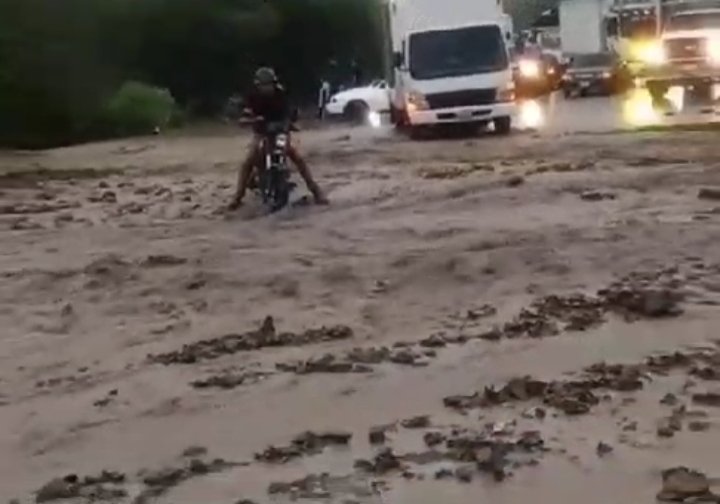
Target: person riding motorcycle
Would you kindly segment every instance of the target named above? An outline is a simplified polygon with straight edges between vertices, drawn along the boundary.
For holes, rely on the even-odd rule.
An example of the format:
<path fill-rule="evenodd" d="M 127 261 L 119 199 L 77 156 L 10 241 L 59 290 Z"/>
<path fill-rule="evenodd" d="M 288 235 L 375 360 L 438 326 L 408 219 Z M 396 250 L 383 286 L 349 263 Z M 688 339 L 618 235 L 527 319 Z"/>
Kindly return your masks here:
<path fill-rule="evenodd" d="M 245 112 L 251 115 L 255 118 L 254 132 L 247 156 L 240 168 L 236 194 L 230 206 L 230 210 L 237 209 L 241 204 L 253 174 L 253 169 L 263 162 L 261 153 L 263 122 L 278 122 L 294 119 L 286 91 L 280 83 L 273 69 L 264 67 L 256 71 L 254 79 L 254 89 L 246 96 Z M 328 200 L 314 179 L 307 164 L 292 144 L 288 144 L 287 149 L 288 156 L 295 165 L 317 204 L 327 204 Z"/>

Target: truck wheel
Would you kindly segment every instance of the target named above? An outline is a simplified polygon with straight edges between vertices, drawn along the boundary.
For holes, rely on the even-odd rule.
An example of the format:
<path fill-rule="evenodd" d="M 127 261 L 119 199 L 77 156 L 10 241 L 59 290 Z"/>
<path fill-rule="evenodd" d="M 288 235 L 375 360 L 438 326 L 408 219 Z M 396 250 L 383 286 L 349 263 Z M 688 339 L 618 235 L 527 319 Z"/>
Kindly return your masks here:
<path fill-rule="evenodd" d="M 669 86 L 663 82 L 657 81 L 652 81 L 647 83 L 647 88 L 650 95 L 654 103 L 659 103 L 663 102 L 668 91 Z"/>
<path fill-rule="evenodd" d="M 368 115 L 370 109 L 366 103 L 361 101 L 354 101 L 347 104 L 344 110 L 344 118 L 355 125 L 362 125 L 366 124 Z"/>
<path fill-rule="evenodd" d="M 493 123 L 496 134 L 504 136 L 510 134 L 511 130 L 512 122 L 511 117 L 507 116 L 499 117 L 493 120 Z"/>

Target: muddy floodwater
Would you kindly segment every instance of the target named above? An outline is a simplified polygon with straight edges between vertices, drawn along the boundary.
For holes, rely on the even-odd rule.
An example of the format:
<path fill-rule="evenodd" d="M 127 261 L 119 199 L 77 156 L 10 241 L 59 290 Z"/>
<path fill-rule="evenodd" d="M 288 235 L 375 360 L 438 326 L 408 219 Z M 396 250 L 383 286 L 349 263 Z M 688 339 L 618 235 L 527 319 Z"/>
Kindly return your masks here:
<path fill-rule="evenodd" d="M 291 207 L 269 216 L 251 195 L 237 212 L 225 213 L 247 139 L 235 132 L 213 132 L 111 142 L 36 153 L 7 152 L 0 159 L 0 502 L 216 503 L 220 504 L 304 502 L 423 504 L 553 502 L 557 504 L 666 501 L 718 502 L 720 423 L 720 159 L 716 131 L 658 131 L 572 134 L 550 126 L 501 138 L 491 136 L 409 142 L 384 129 L 327 129 L 299 133 L 298 140 L 332 203 L 314 207 L 300 184 Z M 529 112 L 536 119 L 553 105 L 544 103 Z M 574 109 L 599 107 L 592 97 Z"/>

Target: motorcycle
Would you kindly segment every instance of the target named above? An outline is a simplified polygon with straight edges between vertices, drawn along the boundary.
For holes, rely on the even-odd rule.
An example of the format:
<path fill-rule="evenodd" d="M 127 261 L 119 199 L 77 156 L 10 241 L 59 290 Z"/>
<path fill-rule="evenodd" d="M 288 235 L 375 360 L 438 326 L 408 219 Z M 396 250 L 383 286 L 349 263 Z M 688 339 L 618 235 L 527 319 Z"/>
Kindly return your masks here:
<path fill-rule="evenodd" d="M 289 202 L 290 195 L 296 184 L 290 180 L 290 169 L 288 163 L 288 149 L 291 131 L 297 131 L 290 121 L 274 122 L 265 122 L 260 120 L 262 135 L 261 147 L 262 159 L 260 166 L 256 166 L 254 180 L 252 185 L 259 194 L 263 202 L 271 212 L 276 212 L 285 207 Z"/>

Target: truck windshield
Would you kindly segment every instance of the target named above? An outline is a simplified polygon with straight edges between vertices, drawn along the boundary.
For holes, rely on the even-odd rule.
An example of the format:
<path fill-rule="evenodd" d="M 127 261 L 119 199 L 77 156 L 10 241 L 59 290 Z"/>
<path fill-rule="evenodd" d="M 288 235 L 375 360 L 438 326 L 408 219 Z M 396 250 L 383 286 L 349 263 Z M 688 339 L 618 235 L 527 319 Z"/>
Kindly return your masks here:
<path fill-rule="evenodd" d="M 720 29 L 720 11 L 716 12 L 699 12 L 695 13 L 679 14 L 672 17 L 669 22 L 668 30 L 674 31 L 687 30 L 716 29 Z"/>
<path fill-rule="evenodd" d="M 508 58 L 501 30 L 498 26 L 489 25 L 458 29 L 417 33 L 410 36 L 409 43 L 409 69 L 413 79 L 424 80 L 436 78 L 461 76 L 505 70 L 509 66 Z"/>
<path fill-rule="evenodd" d="M 655 36 L 656 32 L 656 21 L 655 16 L 645 16 L 621 17 L 619 21 L 619 27 L 620 35 L 624 38 L 636 39 L 651 38 Z"/>

